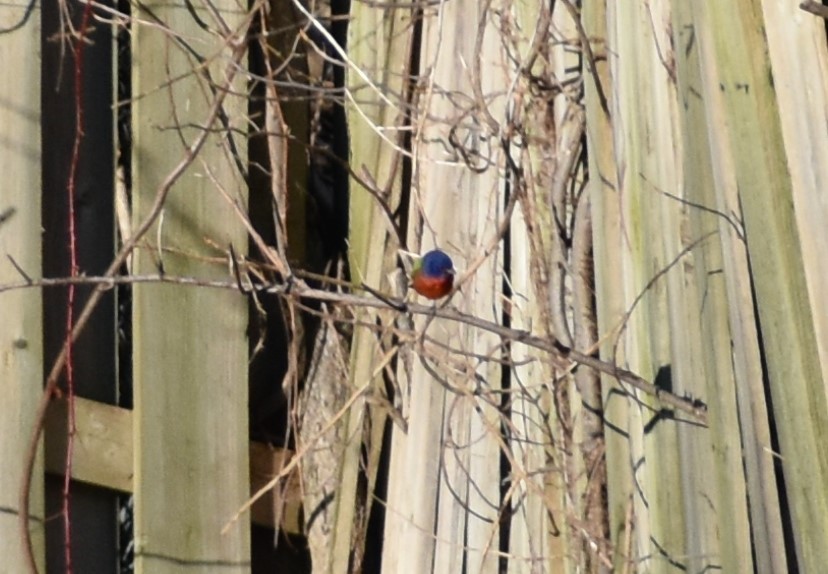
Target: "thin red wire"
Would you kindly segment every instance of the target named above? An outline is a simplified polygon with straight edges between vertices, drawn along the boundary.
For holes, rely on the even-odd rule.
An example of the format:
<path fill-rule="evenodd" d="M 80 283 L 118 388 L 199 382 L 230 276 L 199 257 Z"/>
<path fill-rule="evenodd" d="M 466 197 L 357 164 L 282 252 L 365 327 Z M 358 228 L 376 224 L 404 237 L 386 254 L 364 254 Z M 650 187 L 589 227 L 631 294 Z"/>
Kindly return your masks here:
<path fill-rule="evenodd" d="M 84 39 L 87 32 L 93 5 L 91 1 L 86 1 L 75 47 L 74 88 L 75 114 L 76 118 L 74 140 L 67 186 L 68 216 L 68 236 L 70 264 L 70 277 L 77 277 L 79 273 L 77 255 L 75 204 L 77 174 L 80 156 L 80 148 L 84 135 L 83 88 Z M 73 570 L 71 543 L 71 521 L 70 488 L 74 440 L 76 430 L 74 394 L 73 347 L 71 334 L 74 326 L 75 285 L 69 285 L 67 296 L 66 335 L 65 343 L 67 352 L 66 369 L 68 414 L 67 429 L 67 446 L 62 497 L 62 511 L 64 526 L 64 550 L 65 570 L 66 574 L 72 574 Z"/>

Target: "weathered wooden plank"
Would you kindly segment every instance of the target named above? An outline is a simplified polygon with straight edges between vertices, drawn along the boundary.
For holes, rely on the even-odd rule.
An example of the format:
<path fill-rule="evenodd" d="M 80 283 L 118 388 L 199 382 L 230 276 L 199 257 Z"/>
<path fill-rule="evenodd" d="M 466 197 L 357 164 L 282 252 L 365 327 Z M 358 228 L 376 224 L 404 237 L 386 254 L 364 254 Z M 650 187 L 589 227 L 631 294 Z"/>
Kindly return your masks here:
<path fill-rule="evenodd" d="M 348 89 L 353 98 L 347 103 L 352 166 L 358 171 L 367 170 L 390 209 L 397 209 L 402 193 L 403 159 L 400 148 L 404 140 L 403 127 L 407 111 L 405 103 L 412 38 L 411 10 L 352 1 L 348 38 L 349 69 L 347 75 Z M 387 273 L 396 266 L 396 255 L 404 238 L 396 237 L 379 202 L 374 196 L 351 180 L 350 199 L 349 259 L 352 279 L 400 296 L 400 284 L 388 280 Z M 342 574 L 348 571 L 358 500 L 356 479 L 360 463 L 360 447 L 363 441 L 368 441 L 369 455 L 366 474 L 372 487 L 380 452 L 385 424 L 384 409 L 371 409 L 371 437 L 364 435 L 364 402 L 360 400 L 347 412 L 345 456 L 338 496 L 336 538 L 331 573 Z M 378 348 L 377 335 L 369 329 L 358 328 L 354 331 L 350 361 L 350 392 L 381 382 L 381 371 L 377 368 L 388 360 L 387 349 Z M 396 561 L 398 554 L 409 555 L 410 545 L 399 536 L 404 518 L 392 504 L 386 511 L 386 535 L 383 548 L 383 565 L 391 557 Z M 400 429 L 395 426 L 392 432 L 392 469 L 396 460 L 404 460 L 403 451 L 395 445 L 402 439 Z M 394 491 L 407 489 L 411 484 L 390 479 L 388 501 L 395 500 Z M 394 318 L 387 316 L 382 320 L 392 322 Z"/>
<path fill-rule="evenodd" d="M 72 479 L 123 492 L 133 492 L 133 423 L 132 411 L 83 398 L 75 397 L 75 423 L 76 431 L 73 450 Z M 67 440 L 67 403 L 63 400 L 52 403 L 49 408 L 44 431 L 45 441 L 45 467 L 47 472 L 62 475 L 65 467 Z"/>
<path fill-rule="evenodd" d="M 728 284 L 749 284 L 744 243 L 737 237 L 741 231 L 736 224 L 738 205 L 725 207 L 717 201 L 712 161 L 716 146 L 724 143 L 717 122 L 708 122 L 705 116 L 699 45 L 707 40 L 708 30 L 698 30 L 694 24 L 692 6 L 688 3 L 674 3 L 673 10 L 676 68 L 682 128 L 682 153 L 684 165 L 684 198 L 688 200 L 685 243 L 705 239 L 694 248 L 690 259 L 695 277 L 688 286 L 686 331 L 702 335 L 687 355 L 693 356 L 692 378 L 683 381 L 679 391 L 706 398 L 709 406 L 709 432 L 685 425 L 680 428 L 681 443 L 697 450 L 696 460 L 684 459 L 683 477 L 687 511 L 688 571 L 698 571 L 716 563 L 727 572 L 753 572 L 755 555 L 756 567 L 762 571 L 785 571 L 784 564 L 775 563 L 773 556 L 776 542 L 782 542 L 775 486 L 764 493 L 760 488 L 750 489 L 751 477 L 759 473 L 756 449 L 757 423 L 767 428 L 766 412 L 756 419 L 749 413 L 749 403 L 764 411 L 764 398 L 760 388 L 750 393 L 739 393 L 745 382 L 740 379 L 740 370 L 753 369 L 757 382 L 761 377 L 761 366 L 758 361 L 758 341 L 736 326 L 743 304 L 731 294 Z M 777 541 L 770 539 L 763 517 L 776 513 Z M 748 304 L 747 325 L 756 321 Z M 687 497 L 692 492 L 704 492 L 704 496 Z M 719 523 L 718 530 L 704 526 Z M 737 443 L 732 438 L 741 435 L 742 441 Z"/>
<path fill-rule="evenodd" d="M 136 572 L 177 572 L 197 567 L 204 572 L 249 572 L 250 546 L 248 525 L 240 521 L 222 535 L 222 528 L 247 499 L 250 487 L 248 462 L 246 301 L 237 294 L 179 288 L 174 285 L 135 285 L 133 302 L 134 348 L 135 528 Z M 177 179 L 167 195 L 158 220 L 152 226 L 134 261 L 136 274 L 160 269 L 177 274 L 215 278 L 228 276 L 226 253 L 217 250 L 232 244 L 239 253 L 246 252 L 245 230 L 231 206 L 246 207 L 246 187 L 238 166 L 245 166 L 245 104 L 243 81 L 235 74 L 243 64 L 241 48 L 247 5 L 228 0 L 216 3 L 142 3 L 138 16 L 157 22 L 155 26 L 133 26 L 133 202 L 134 230 L 153 212 L 158 190 L 163 190 L 165 178 L 186 158 L 191 158 L 194 142 L 207 140 L 192 163 Z"/>
<path fill-rule="evenodd" d="M 624 343 L 616 348 L 614 334 L 626 310 L 623 291 L 619 287 L 622 283 L 623 267 L 621 253 L 623 239 L 620 196 L 618 189 L 618 167 L 614 161 L 613 126 L 610 120 L 612 102 L 605 98 L 615 89 L 610 72 L 606 0 L 584 0 L 582 11 L 582 19 L 586 36 L 590 39 L 594 60 L 586 62 L 584 98 L 587 118 L 586 127 L 590 178 L 588 184 L 593 220 L 593 251 L 598 331 L 601 357 L 605 360 L 614 360 L 623 365 L 626 360 Z M 631 457 L 630 445 L 624 431 L 630 424 L 630 404 L 621 385 L 611 377 L 602 376 L 604 408 L 609 523 L 611 540 L 616 549 L 613 557 L 616 570 L 623 572 L 632 553 L 633 524 L 631 524 L 634 480 L 627 468 Z"/>
<path fill-rule="evenodd" d="M 554 380 L 553 368 L 541 353 L 514 343 L 510 349 L 513 362 L 509 379 L 509 437 L 511 485 L 508 572 L 516 574 L 544 571 L 564 572 L 574 553 L 569 543 L 572 530 L 566 527 L 568 497 L 562 467 L 564 460 L 563 451 L 555 448 L 554 439 L 561 436 L 559 421 L 552 406 L 552 395 L 544 381 Z M 527 132 L 525 154 L 521 158 L 525 171 L 527 188 L 516 207 L 509 229 L 509 284 L 513 292 L 508 304 L 510 327 L 535 332 L 560 332 L 552 324 L 550 305 L 564 301 L 564 266 L 551 200 L 556 167 L 565 162 L 556 135 L 565 141 L 567 129 L 560 129 L 569 108 L 566 93 L 560 93 L 557 98 L 536 97 L 525 101 L 523 123 Z M 518 61 L 527 66 L 536 53 L 530 72 L 536 78 L 556 77 L 560 81 L 577 69 L 578 55 L 566 49 L 566 39 L 573 39 L 574 20 L 564 5 L 549 6 L 533 2 L 517 2 L 514 6 L 516 13 Z M 528 89 L 526 76 L 512 78 L 521 91 Z M 511 153 L 521 157 L 521 149 L 515 145 Z M 561 187 L 561 200 L 566 189 Z"/>
<path fill-rule="evenodd" d="M 697 28 L 710 31 L 710 41 L 701 44 L 703 61 L 714 65 L 701 66 L 708 122 L 718 126 L 724 136 L 723 154 L 714 156 L 714 162 L 727 161 L 720 171 L 732 174 L 729 187 L 717 187 L 717 195 L 736 189 L 744 217 L 746 241 L 771 395 L 799 568 L 805 571 L 818 571 L 825 562 L 823 534 L 828 528 L 828 452 L 820 442 L 828 431 L 828 411 L 814 316 L 819 310 L 811 309 L 799 230 L 794 209 L 794 195 L 775 87 L 775 76 L 769 64 L 767 38 L 760 6 L 743 0 L 728 3 L 694 4 Z"/>
<path fill-rule="evenodd" d="M 675 190 L 679 181 L 677 176 L 674 93 L 668 67 L 659 56 L 662 46 L 669 46 L 661 4 L 607 3 L 607 52 L 614 81 L 611 92 L 606 92 L 610 103 L 617 187 L 614 201 L 618 203 L 618 236 L 600 239 L 619 243 L 620 284 L 608 288 L 623 289 L 621 307 L 628 314 L 619 332 L 600 332 L 598 338 L 622 343 L 621 355 L 606 358 L 621 362 L 648 379 L 671 388 L 675 374 L 671 352 L 675 342 L 670 326 L 670 301 L 677 298 L 677 281 L 650 281 L 664 271 L 680 250 L 677 204 L 660 195 L 659 190 Z M 632 537 L 619 540 L 624 553 L 615 557 L 657 569 L 666 561 L 679 561 L 684 554 L 683 506 L 679 505 L 680 464 L 676 426 L 660 415 L 658 405 L 645 395 L 630 407 L 621 426 L 628 432 L 628 446 L 608 442 L 608 448 L 630 449 L 627 460 L 621 463 L 636 488 L 609 493 L 621 508 L 632 504 Z M 596 275 L 603 272 L 596 257 Z M 608 421 L 606 426 L 613 430 L 615 423 Z M 619 265 L 603 260 L 600 264 Z"/>
<path fill-rule="evenodd" d="M 100 487 L 127 493 L 133 492 L 134 459 L 133 446 L 133 411 L 78 397 L 75 401 L 76 434 L 73 454 L 72 479 Z M 301 506 L 300 486 L 297 474 L 290 474 L 283 489 L 275 488 L 252 505 L 251 512 L 252 523 L 273 528 L 277 516 L 282 516 L 282 526 L 288 533 L 301 533 L 302 529 L 298 519 Z M 65 466 L 67 406 L 64 400 L 52 404 L 47 415 L 45 430 L 45 471 L 62 476 Z M 250 492 L 254 493 L 271 481 L 287 463 L 292 452 L 251 441 L 249 445 L 250 473 Z"/>
<path fill-rule="evenodd" d="M 804 267 L 824 381 L 826 377 L 828 345 L 828 313 L 824 313 L 823 294 L 826 277 L 826 252 L 828 248 L 825 221 L 827 215 L 823 192 L 828 178 L 828 163 L 825 156 L 828 134 L 822 127 L 826 124 L 828 89 L 828 53 L 826 49 L 824 21 L 800 12 L 796 4 L 763 2 L 769 58 L 773 69 L 773 85 L 778 104 L 782 136 L 784 141 Z M 787 569 L 777 477 L 774 471 L 776 456 L 772 451 L 767 402 L 761 380 L 762 368 L 757 342 L 750 346 L 734 346 L 740 395 L 739 402 L 745 458 L 750 494 L 754 547 L 758 572 L 779 572 Z M 734 340 L 744 339 L 752 343 L 758 339 L 755 315 L 747 280 L 735 279 L 729 289 L 731 300 L 741 299 L 740 306 L 732 305 L 741 315 L 731 318 L 732 328 L 740 333 Z M 750 275 L 745 249 L 740 249 L 739 270 L 742 278 Z M 731 174 L 728 183 L 736 205 L 738 198 L 735 177 Z M 716 122 L 723 129 L 726 123 Z"/>
<path fill-rule="evenodd" d="M 40 14 L 33 4 L 17 2 L 0 9 L 0 27 L 4 32 L 0 47 L 0 57 L 13 77 L 0 85 L 0 172 L 4 178 L 0 190 L 0 283 L 19 281 L 20 275 L 8 257 L 33 277 L 39 275 L 41 268 L 41 204 L 40 69 L 41 53 Z M 3 323 L 0 333 L 0 383 L 3 399 L 0 403 L 0 492 L 0 554 L 3 558 L 3 568 L 10 572 L 24 572 L 27 564 L 21 550 L 17 510 L 23 460 L 26 456 L 43 379 L 42 298 L 38 290 L 7 291 L 0 296 L 0 313 Z M 42 453 L 39 448 L 31 486 L 30 525 L 35 555 L 42 571 L 44 554 Z"/>
<path fill-rule="evenodd" d="M 416 127 L 413 148 L 415 156 L 410 214 L 409 245 L 424 252 L 437 245 L 451 254 L 465 284 L 452 304 L 473 314 L 496 322 L 500 321 L 501 253 L 498 232 L 504 205 L 502 170 L 505 163 L 495 123 L 506 126 L 504 86 L 509 85 L 503 51 L 491 18 L 495 11 L 491 6 L 472 1 L 446 3 L 424 14 L 421 58 L 425 89 L 414 123 Z M 387 524 L 386 531 L 405 540 L 405 551 L 388 558 L 383 567 L 398 572 L 457 572 L 465 563 L 472 572 L 497 572 L 497 542 L 499 538 L 499 415 L 491 405 L 498 403 L 501 378 L 499 363 L 469 359 L 474 356 L 498 356 L 499 340 L 468 327 L 447 321 L 415 320 L 415 333 L 427 332 L 428 342 L 414 344 L 413 350 L 422 360 L 415 359 L 406 371 L 410 399 L 408 435 L 393 446 L 400 449 L 402 461 L 391 469 L 391 480 L 398 482 L 389 494 L 389 507 L 401 515 L 401 523 Z M 485 32 L 489 40 L 477 46 L 477 34 Z M 462 158 L 485 167 L 477 173 Z M 484 400 L 471 393 L 477 388 L 488 397 Z"/>
<path fill-rule="evenodd" d="M 828 226 L 824 225 L 828 218 L 828 204 L 824 200 L 824 191 L 828 186 L 828 131 L 824 128 L 828 123 L 828 52 L 825 45 L 825 20 L 815 17 L 800 10 L 798 4 L 763 0 L 762 4 L 769 60 L 773 70 L 773 90 L 778 102 L 780 123 L 795 209 L 795 214 L 810 303 L 815 310 L 813 319 L 824 380 L 828 378 L 828 313 L 822 312 L 824 297 L 824 287 L 828 281 Z"/>

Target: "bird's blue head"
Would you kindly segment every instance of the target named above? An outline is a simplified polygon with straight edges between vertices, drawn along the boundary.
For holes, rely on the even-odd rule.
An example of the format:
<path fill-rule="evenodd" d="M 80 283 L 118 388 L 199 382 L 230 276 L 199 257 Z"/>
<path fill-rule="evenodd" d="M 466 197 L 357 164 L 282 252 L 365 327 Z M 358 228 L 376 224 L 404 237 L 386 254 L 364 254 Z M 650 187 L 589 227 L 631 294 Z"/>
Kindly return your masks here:
<path fill-rule="evenodd" d="M 453 274 L 454 270 L 453 262 L 449 256 L 441 250 L 435 249 L 424 254 L 421 259 L 419 267 L 424 275 L 428 277 L 441 277 Z"/>

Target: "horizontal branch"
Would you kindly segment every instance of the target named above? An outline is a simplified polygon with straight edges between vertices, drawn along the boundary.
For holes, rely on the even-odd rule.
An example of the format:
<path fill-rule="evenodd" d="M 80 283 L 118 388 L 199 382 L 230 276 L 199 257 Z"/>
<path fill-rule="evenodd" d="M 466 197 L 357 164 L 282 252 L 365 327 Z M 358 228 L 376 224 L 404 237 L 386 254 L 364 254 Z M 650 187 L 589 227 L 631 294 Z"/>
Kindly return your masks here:
<path fill-rule="evenodd" d="M 235 290 L 247 290 L 271 294 L 287 298 L 298 298 L 354 307 L 393 309 L 419 315 L 432 316 L 469 325 L 487 331 L 507 340 L 520 343 L 545 352 L 559 359 L 587 367 L 627 384 L 644 393 L 655 397 L 662 405 L 688 414 L 702 424 L 707 423 L 707 405 L 698 400 L 689 399 L 663 389 L 631 371 L 621 368 L 614 364 L 566 346 L 554 338 L 541 337 L 524 330 L 513 329 L 460 311 L 452 307 L 423 305 L 388 297 L 380 298 L 309 288 L 301 280 L 293 280 L 282 283 L 249 287 L 240 286 L 239 282 L 210 280 L 188 277 L 156 274 L 104 277 L 85 276 L 48 279 L 29 279 L 14 283 L 0 284 L 0 293 L 16 289 L 66 286 L 70 284 L 112 287 L 119 285 L 142 283 L 172 284 L 186 286 Z"/>

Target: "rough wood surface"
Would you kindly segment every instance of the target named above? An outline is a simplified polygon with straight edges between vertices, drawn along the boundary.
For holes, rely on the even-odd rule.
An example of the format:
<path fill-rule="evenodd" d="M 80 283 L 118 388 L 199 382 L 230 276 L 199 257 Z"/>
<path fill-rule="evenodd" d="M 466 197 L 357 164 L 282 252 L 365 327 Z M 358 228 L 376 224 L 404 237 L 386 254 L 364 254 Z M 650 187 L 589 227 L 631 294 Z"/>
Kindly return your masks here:
<path fill-rule="evenodd" d="M 340 412 L 349 397 L 348 348 L 332 322 L 326 322 L 321 326 L 316 339 L 307 377 L 304 384 L 301 406 L 302 417 L 299 433 L 301 447 L 307 448 L 301 463 L 305 525 L 304 529 L 312 557 L 319 563 L 330 558 L 330 552 L 336 537 L 335 529 L 341 467 L 346 442 L 347 418 L 341 417 Z M 330 427 L 338 415 L 341 419 Z"/>
<path fill-rule="evenodd" d="M 133 304 L 135 484 L 135 540 L 136 572 L 167 573 L 197 567 L 203 572 L 250 572 L 249 526 L 240 520 L 224 535 L 221 529 L 248 498 L 250 485 L 248 464 L 246 300 L 238 294 L 189 289 L 171 285 L 135 285 Z M 135 273 L 153 272 L 161 268 L 167 272 L 211 278 L 228 276 L 226 246 L 233 245 L 237 253 L 246 253 L 247 238 L 230 202 L 246 206 L 245 184 L 236 166 L 245 164 L 245 100 L 235 95 L 244 92 L 242 79 L 226 86 L 234 68 L 228 58 L 239 57 L 224 26 L 236 31 L 247 8 L 230 1 L 192 5 L 153 3 L 142 6 L 137 15 L 164 23 L 175 35 L 158 26 L 133 27 L 133 135 L 133 214 L 135 227 L 147 216 L 164 179 L 189 152 L 188 147 L 206 129 L 215 130 L 197 158 L 171 189 L 160 217 L 139 248 L 134 261 Z M 204 125 L 218 97 L 225 97 L 221 111 L 210 125 Z"/>
<path fill-rule="evenodd" d="M 92 485 L 127 493 L 133 492 L 134 461 L 133 436 L 133 411 L 82 398 L 76 398 L 75 410 L 76 432 L 71 479 Z M 275 488 L 252 505 L 251 512 L 252 523 L 272 527 L 280 516 L 282 526 L 287 532 L 296 534 L 303 531 L 299 519 L 301 505 L 298 476 L 294 473 L 279 487 Z M 61 476 L 65 468 L 66 426 L 67 409 L 65 401 L 55 401 L 50 407 L 45 426 L 45 471 Z M 285 467 L 293 452 L 251 441 L 249 445 L 250 473 L 250 492 L 254 493 L 267 484 Z"/>
<path fill-rule="evenodd" d="M 401 573 L 458 572 L 465 566 L 473 572 L 497 572 L 498 562 L 500 487 L 500 415 L 495 407 L 501 383 L 501 366 L 496 361 L 472 359 L 498 354 L 498 339 L 466 325 L 426 318 L 414 322 L 413 358 L 400 366 L 407 433 L 395 426 L 385 537 L 401 539 L 384 558 L 383 568 Z M 409 205 L 411 224 L 408 230 L 409 246 L 420 253 L 437 246 L 451 254 L 464 285 L 449 304 L 481 317 L 500 322 L 502 266 L 499 235 L 504 214 L 504 179 L 500 177 L 505 164 L 493 117 L 505 126 L 507 101 L 502 91 L 509 82 L 501 39 L 497 38 L 489 6 L 471 0 L 441 4 L 437 10 L 424 13 L 422 48 L 420 54 L 423 91 L 416 117 L 412 195 Z M 483 30 L 489 37 L 479 46 L 477 42 Z M 474 395 L 478 388 L 484 397 Z M 481 170 L 468 169 L 476 164 Z"/>
<path fill-rule="evenodd" d="M 406 119 L 407 77 L 412 40 L 411 9 L 352 1 L 348 38 L 349 53 L 352 63 L 347 72 L 347 85 L 354 98 L 347 102 L 352 168 L 377 187 L 373 191 L 393 210 L 398 208 L 402 191 L 402 157 L 400 147 L 405 137 L 401 129 Z M 337 512 L 336 543 L 332 551 L 332 574 L 348 573 L 351 548 L 365 536 L 366 512 L 374 502 L 371 497 L 361 500 L 357 482 L 361 456 L 360 448 L 364 445 L 368 454 L 365 469 L 369 489 L 374 488 L 388 408 L 371 408 L 365 416 L 365 401 L 360 399 L 347 414 L 347 438 Z M 400 286 L 388 280 L 388 273 L 396 267 L 396 258 L 404 238 L 397 237 L 377 197 L 352 179 L 350 189 L 350 216 L 349 255 L 351 278 L 357 284 L 363 282 L 381 291 L 401 295 Z M 350 394 L 364 387 L 377 399 L 370 407 L 376 407 L 384 401 L 382 368 L 392 357 L 387 353 L 391 335 L 383 333 L 380 337 L 370 329 L 358 326 L 353 333 L 350 361 Z M 383 558 L 411 550 L 404 540 L 396 535 L 384 537 Z M 383 328 L 392 328 L 394 317 L 386 313 L 376 317 L 357 312 L 357 319 L 389 324 Z M 386 521 L 395 521 L 397 516 L 393 510 L 386 509 Z"/>
<path fill-rule="evenodd" d="M 0 45 L 0 58 L 15 72 L 0 87 L 0 165 L 3 181 L 0 191 L 0 283 L 13 282 L 21 278 L 10 258 L 34 278 L 41 274 L 41 243 L 40 32 L 40 10 L 29 11 L 26 2 L 5 6 L 0 12 L 0 26 L 4 31 Z M 0 386 L 4 398 L 0 402 L 0 547 L 4 570 L 11 572 L 24 572 L 25 564 L 21 550 L 17 511 L 21 470 L 34 422 L 34 415 L 41 392 L 43 376 L 42 301 L 39 290 L 18 290 L 0 294 L 0 316 L 3 324 L 0 330 Z M 42 570 L 44 555 L 44 513 L 42 461 L 39 457 L 32 480 L 30 509 L 32 537 L 36 556 Z M 19 29 L 9 30 L 19 24 Z"/>
<path fill-rule="evenodd" d="M 786 144 L 782 125 L 803 109 L 780 111 L 793 102 L 777 98 L 775 91 L 780 82 L 768 56 L 768 39 L 763 30 L 777 23 L 763 20 L 761 7 L 748 1 L 695 6 L 698 25 L 710 31 L 710 41 L 701 45 L 713 66 L 704 71 L 705 95 L 717 94 L 720 99 L 705 97 L 709 119 L 718 113 L 719 127 L 728 139 L 717 159 L 727 159 L 742 210 L 756 305 L 777 432 L 799 568 L 805 571 L 818 570 L 826 563 L 820 536 L 828 529 L 828 453 L 821 442 L 828 430 L 828 409 L 818 341 L 817 317 L 822 310 L 810 303 L 802 237 L 808 233 L 808 226 L 797 227 L 795 187 Z M 791 5 L 790 17 L 794 18 L 795 6 Z M 824 90 L 820 82 L 815 89 Z"/>

